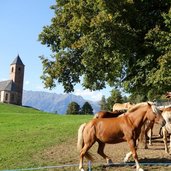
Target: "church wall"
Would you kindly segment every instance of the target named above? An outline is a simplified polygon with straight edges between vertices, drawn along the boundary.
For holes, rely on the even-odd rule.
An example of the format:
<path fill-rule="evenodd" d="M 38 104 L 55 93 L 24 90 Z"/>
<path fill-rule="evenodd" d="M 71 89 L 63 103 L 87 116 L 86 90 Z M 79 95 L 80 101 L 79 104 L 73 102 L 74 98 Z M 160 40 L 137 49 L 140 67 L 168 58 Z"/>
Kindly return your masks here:
<path fill-rule="evenodd" d="M 0 94 L 0 102 L 14 104 L 18 104 L 18 93 L 14 92 L 6 91 L 1 91 Z"/>
<path fill-rule="evenodd" d="M 4 102 L 4 96 L 5 92 L 3 91 L 1 91 L 1 96 L 0 101 L 3 102 Z"/>
<path fill-rule="evenodd" d="M 1 94 L 1 101 L 5 103 L 9 103 L 10 101 L 10 92 L 6 91 L 2 91 Z"/>
<path fill-rule="evenodd" d="M 3 95 L 3 91 L 0 91 L 0 102 L 4 101 L 2 100 L 3 96 L 2 93 Z"/>

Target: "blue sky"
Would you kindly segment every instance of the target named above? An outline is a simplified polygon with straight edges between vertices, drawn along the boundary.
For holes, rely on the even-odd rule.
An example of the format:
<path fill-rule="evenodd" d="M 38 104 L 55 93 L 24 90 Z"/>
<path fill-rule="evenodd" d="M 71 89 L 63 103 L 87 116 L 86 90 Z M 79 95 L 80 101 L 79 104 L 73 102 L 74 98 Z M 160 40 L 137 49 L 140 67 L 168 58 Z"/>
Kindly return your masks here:
<path fill-rule="evenodd" d="M 25 65 L 24 90 L 42 91 L 46 91 L 58 93 L 64 93 L 62 85 L 57 85 L 57 87 L 51 91 L 43 88 L 44 86 L 40 77 L 42 73 L 42 65 L 40 60 L 38 57 L 42 55 L 50 56 L 51 52 L 47 47 L 42 45 L 38 40 L 38 36 L 42 29 L 46 25 L 50 25 L 51 19 L 54 15 L 54 11 L 50 9 L 50 6 L 55 4 L 55 0 L 1 0 L 0 11 L 0 81 L 9 79 L 9 67 L 10 65 L 18 54 L 21 58 Z M 100 100 L 103 94 L 106 97 L 110 96 L 111 88 L 104 89 L 101 91 L 97 91 L 91 92 L 87 90 L 83 90 L 83 89 L 80 85 L 76 85 L 74 95 L 80 95 L 86 99 L 91 100 Z"/>

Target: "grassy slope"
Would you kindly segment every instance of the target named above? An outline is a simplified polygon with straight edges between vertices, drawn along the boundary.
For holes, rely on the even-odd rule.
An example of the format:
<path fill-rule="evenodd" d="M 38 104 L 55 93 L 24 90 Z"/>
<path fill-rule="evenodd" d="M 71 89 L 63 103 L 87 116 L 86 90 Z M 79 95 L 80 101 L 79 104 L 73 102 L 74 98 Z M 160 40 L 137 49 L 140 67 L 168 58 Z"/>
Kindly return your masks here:
<path fill-rule="evenodd" d="M 27 168 L 41 166 L 34 158 L 38 158 L 41 151 L 45 150 L 54 145 L 61 144 L 69 139 L 76 138 L 77 134 L 77 130 L 80 124 L 85 122 L 89 120 L 92 116 L 79 116 L 69 115 L 67 116 L 50 114 L 41 112 L 30 108 L 26 108 L 13 105 L 0 104 L 0 170 L 5 169 Z"/>

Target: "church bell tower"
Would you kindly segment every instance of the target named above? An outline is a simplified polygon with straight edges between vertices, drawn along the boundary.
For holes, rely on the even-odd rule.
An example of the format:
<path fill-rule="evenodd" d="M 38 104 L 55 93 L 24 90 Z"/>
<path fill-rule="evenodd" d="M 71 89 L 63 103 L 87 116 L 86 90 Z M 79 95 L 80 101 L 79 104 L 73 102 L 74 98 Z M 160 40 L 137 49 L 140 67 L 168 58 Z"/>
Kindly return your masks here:
<path fill-rule="evenodd" d="M 22 105 L 22 98 L 23 90 L 24 74 L 24 70 L 25 66 L 18 55 L 11 64 L 10 67 L 10 80 L 11 80 L 15 83 L 17 95 L 17 103 L 18 105 Z"/>

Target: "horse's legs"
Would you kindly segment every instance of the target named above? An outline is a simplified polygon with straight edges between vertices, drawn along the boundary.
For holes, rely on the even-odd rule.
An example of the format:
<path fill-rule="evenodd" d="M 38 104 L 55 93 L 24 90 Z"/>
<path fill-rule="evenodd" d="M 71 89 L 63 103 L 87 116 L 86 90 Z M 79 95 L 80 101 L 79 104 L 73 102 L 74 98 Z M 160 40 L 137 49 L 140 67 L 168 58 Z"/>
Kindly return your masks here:
<path fill-rule="evenodd" d="M 146 130 L 145 129 L 146 123 L 142 126 L 141 131 L 141 132 L 138 139 L 138 146 L 141 146 L 139 145 L 143 146 L 144 149 L 148 149 L 147 143 L 146 132 L 145 134 Z"/>
<path fill-rule="evenodd" d="M 100 155 L 105 159 L 106 159 L 107 164 L 111 164 L 112 162 L 112 161 L 108 156 L 104 154 L 104 151 L 105 143 L 101 142 L 98 142 L 99 145 L 98 150 L 99 151 L 97 151 L 99 155 Z"/>
<path fill-rule="evenodd" d="M 152 133 L 154 132 L 152 132 L 154 125 L 154 121 L 149 121 L 149 122 L 145 131 L 146 131 L 146 138 L 148 133 L 149 141 L 149 145 L 152 145 Z"/>
<path fill-rule="evenodd" d="M 131 155 L 129 154 L 132 153 L 132 155 L 135 161 L 136 165 L 136 171 L 143 171 L 142 167 L 141 169 L 138 161 L 138 156 L 136 150 L 135 142 L 132 138 L 131 140 L 127 141 L 129 145 L 131 152 L 127 154 Z"/>
<path fill-rule="evenodd" d="M 91 141 L 93 142 L 85 143 L 84 145 L 80 152 L 80 160 L 79 169 L 82 171 L 84 171 L 83 166 L 83 160 L 84 156 L 88 158 L 90 160 L 92 160 L 92 158 L 90 154 L 89 155 L 88 151 L 92 146 L 95 142 L 96 141 Z"/>
<path fill-rule="evenodd" d="M 170 140 L 169 153 L 170 155 L 171 153 L 171 135 L 169 133 Z"/>
<path fill-rule="evenodd" d="M 166 127 L 162 127 L 163 136 L 163 140 L 165 148 L 165 152 L 168 153 L 169 152 L 167 144 L 167 132 L 165 128 Z"/>
<path fill-rule="evenodd" d="M 132 152 L 128 152 L 130 153 L 127 153 L 124 159 L 125 164 L 127 161 L 128 161 L 132 154 Z"/>
<path fill-rule="evenodd" d="M 79 169 L 82 171 L 84 171 L 83 166 L 83 159 L 84 157 L 86 152 L 88 151 L 89 147 L 86 143 L 82 149 L 81 148 L 80 155 L 80 160 Z"/>
<path fill-rule="evenodd" d="M 92 160 L 93 159 L 92 157 L 88 152 L 88 151 L 92 146 L 95 142 L 96 141 L 95 138 L 95 134 L 94 127 L 90 128 L 89 130 L 85 130 L 84 128 L 84 132 L 85 131 L 83 135 L 84 139 L 84 143 L 83 147 L 80 151 L 80 158 L 79 169 L 82 171 L 84 171 L 83 166 L 83 159 L 85 156 L 88 160 Z"/>
<path fill-rule="evenodd" d="M 148 132 L 149 142 L 150 147 L 152 144 L 152 127 Z"/>
<path fill-rule="evenodd" d="M 127 153 L 124 159 L 125 164 L 127 161 L 128 161 L 132 154 L 132 151 L 131 151 Z M 133 140 L 133 145 L 135 149 L 137 149 L 136 142 L 136 140 Z"/>

